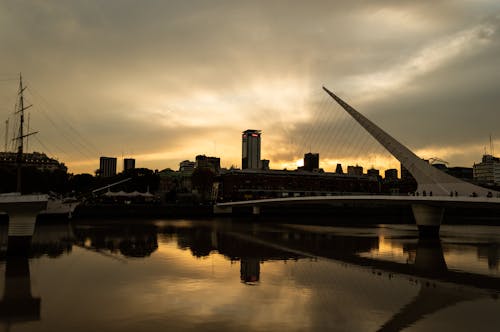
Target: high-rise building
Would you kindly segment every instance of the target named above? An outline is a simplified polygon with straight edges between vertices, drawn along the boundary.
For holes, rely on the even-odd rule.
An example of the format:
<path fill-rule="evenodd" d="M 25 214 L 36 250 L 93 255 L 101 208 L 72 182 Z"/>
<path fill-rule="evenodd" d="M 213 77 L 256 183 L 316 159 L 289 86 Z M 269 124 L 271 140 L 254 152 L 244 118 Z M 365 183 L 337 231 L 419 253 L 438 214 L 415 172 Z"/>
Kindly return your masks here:
<path fill-rule="evenodd" d="M 309 152 L 304 155 L 304 164 L 303 169 L 307 171 L 312 171 L 315 169 L 319 169 L 319 153 L 313 153 Z"/>
<path fill-rule="evenodd" d="M 242 169 L 261 169 L 261 131 L 248 129 L 242 133 Z"/>
<path fill-rule="evenodd" d="M 129 158 L 124 158 L 123 163 L 123 171 L 126 172 L 126 171 L 135 169 L 135 159 Z"/>
<path fill-rule="evenodd" d="M 100 157 L 100 164 L 99 173 L 101 177 L 108 177 L 115 176 L 116 174 L 117 162 L 117 158 L 111 157 Z"/>

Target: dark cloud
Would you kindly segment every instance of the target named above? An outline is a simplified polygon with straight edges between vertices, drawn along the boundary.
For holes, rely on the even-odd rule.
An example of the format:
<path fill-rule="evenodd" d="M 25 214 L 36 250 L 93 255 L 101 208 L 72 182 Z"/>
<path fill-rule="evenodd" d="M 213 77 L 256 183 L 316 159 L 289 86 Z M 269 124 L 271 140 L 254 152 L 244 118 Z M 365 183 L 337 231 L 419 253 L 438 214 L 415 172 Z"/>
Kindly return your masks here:
<path fill-rule="evenodd" d="M 312 127 L 317 100 L 322 100 L 321 85 L 326 84 L 388 131 L 415 149 L 446 146 L 478 144 L 490 134 L 500 136 L 492 125 L 495 121 L 499 102 L 495 88 L 498 84 L 499 23 L 500 6 L 495 2 L 437 1 L 430 4 L 412 1 L 275 1 L 240 2 L 228 1 L 147 1 L 126 1 L 5 1 L 0 6 L 0 61 L 4 66 L 0 73 L 11 77 L 21 70 L 38 93 L 53 104 L 50 110 L 71 122 L 99 152 L 87 151 L 87 160 L 92 153 L 117 154 L 121 150 L 130 150 L 137 154 L 169 152 L 168 161 L 184 147 L 202 140 L 224 142 L 224 158 L 232 163 L 239 159 L 239 132 L 251 127 L 264 129 L 267 147 L 263 154 L 282 161 L 300 156 L 308 145 L 318 146 L 326 156 L 353 156 L 361 152 L 348 152 L 341 139 L 338 147 L 328 146 L 327 136 L 339 130 L 334 117 L 315 120 L 322 125 Z M 33 122 L 47 138 L 46 146 L 61 145 L 49 125 Z M 10 91 L 2 82 L 0 96 L 2 105 L 11 103 Z M 67 154 L 67 163 L 84 158 L 75 153 Z M 431 67 L 425 67 L 425 60 L 434 59 Z"/>

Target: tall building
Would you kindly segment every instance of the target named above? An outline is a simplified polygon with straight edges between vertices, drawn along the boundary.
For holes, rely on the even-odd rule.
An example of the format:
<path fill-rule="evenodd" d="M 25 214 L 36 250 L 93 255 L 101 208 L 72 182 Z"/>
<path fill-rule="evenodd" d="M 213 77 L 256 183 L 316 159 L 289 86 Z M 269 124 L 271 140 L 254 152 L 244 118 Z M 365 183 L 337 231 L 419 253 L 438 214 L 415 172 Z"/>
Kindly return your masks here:
<path fill-rule="evenodd" d="M 390 181 L 394 182 L 398 180 L 398 170 L 396 169 L 388 169 L 386 170 L 385 171 L 385 179 L 386 181 Z"/>
<path fill-rule="evenodd" d="M 312 171 L 315 169 L 319 169 L 319 153 L 309 153 L 311 152 L 304 154 L 304 164 L 303 169 L 307 171 Z"/>
<path fill-rule="evenodd" d="M 111 157 L 100 157 L 100 164 L 99 173 L 101 177 L 108 177 L 115 176 L 116 174 L 117 162 L 117 158 Z"/>
<path fill-rule="evenodd" d="M 124 158 L 123 163 L 123 171 L 126 172 L 126 171 L 135 169 L 135 159 L 129 158 Z"/>
<path fill-rule="evenodd" d="M 242 169 L 261 169 L 261 131 L 248 129 L 242 133 Z"/>

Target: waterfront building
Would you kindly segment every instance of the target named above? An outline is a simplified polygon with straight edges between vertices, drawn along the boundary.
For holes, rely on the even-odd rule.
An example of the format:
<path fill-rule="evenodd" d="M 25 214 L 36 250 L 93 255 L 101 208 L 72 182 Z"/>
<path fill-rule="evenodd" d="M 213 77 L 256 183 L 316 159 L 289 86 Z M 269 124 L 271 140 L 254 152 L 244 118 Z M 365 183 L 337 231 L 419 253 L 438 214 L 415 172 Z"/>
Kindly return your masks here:
<path fill-rule="evenodd" d="M 99 175 L 102 177 L 108 177 L 115 176 L 116 174 L 117 162 L 117 158 L 113 157 L 106 157 L 102 156 L 101 158 L 100 156 L 100 162 Z"/>
<path fill-rule="evenodd" d="M 135 159 L 129 158 L 124 158 L 123 163 L 123 171 L 126 172 L 126 171 L 135 169 Z"/>
<path fill-rule="evenodd" d="M 184 175 L 191 175 L 193 172 L 195 168 L 196 163 L 192 161 L 187 160 L 183 160 L 185 161 L 180 162 L 179 167 L 179 171 Z"/>
<path fill-rule="evenodd" d="M 363 174 L 363 167 L 358 165 L 354 166 L 349 165 L 347 169 L 347 174 L 351 176 L 362 176 Z"/>
<path fill-rule="evenodd" d="M 211 157 L 204 155 L 199 155 L 194 159 L 196 160 L 195 164 L 195 168 L 207 168 L 211 169 L 214 173 L 219 173 L 221 168 L 220 165 L 220 158 L 215 157 Z"/>
<path fill-rule="evenodd" d="M 67 168 L 64 164 L 59 162 L 55 159 L 49 158 L 46 154 L 37 152 L 31 153 L 22 153 L 22 161 L 23 167 L 33 167 L 41 171 L 47 171 L 51 172 L 59 170 L 60 171 L 67 172 Z M 5 168 L 10 168 L 14 169 L 17 168 L 17 152 L 0 152 L 0 167 Z"/>
<path fill-rule="evenodd" d="M 473 179 L 477 182 L 481 184 L 496 185 L 500 185 L 500 158 L 489 155 L 483 155 L 481 163 L 475 164 L 473 166 Z"/>
<path fill-rule="evenodd" d="M 447 173 L 457 178 L 469 181 L 473 180 L 473 168 L 471 167 L 451 167 L 447 168 Z"/>
<path fill-rule="evenodd" d="M 316 169 L 319 169 L 319 153 L 313 153 L 309 152 L 304 155 L 304 163 L 303 170 L 310 171 L 312 171 Z"/>
<path fill-rule="evenodd" d="M 473 179 L 473 169 L 470 167 L 447 167 L 447 165 L 443 163 L 433 163 L 432 166 L 450 175 L 463 180 L 468 181 L 472 181 Z"/>
<path fill-rule="evenodd" d="M 264 170 L 250 170 L 230 170 L 222 172 L 218 177 L 219 187 L 218 197 L 220 201 L 236 201 L 252 199 L 304 196 L 315 196 L 338 195 L 349 193 L 379 193 L 380 189 L 379 182 L 375 179 L 366 175 L 356 176 L 351 176 L 343 174 L 293 171 L 279 170 L 262 171 Z"/>
<path fill-rule="evenodd" d="M 242 169 L 261 169 L 261 131 L 259 130 L 248 129 L 242 133 Z"/>

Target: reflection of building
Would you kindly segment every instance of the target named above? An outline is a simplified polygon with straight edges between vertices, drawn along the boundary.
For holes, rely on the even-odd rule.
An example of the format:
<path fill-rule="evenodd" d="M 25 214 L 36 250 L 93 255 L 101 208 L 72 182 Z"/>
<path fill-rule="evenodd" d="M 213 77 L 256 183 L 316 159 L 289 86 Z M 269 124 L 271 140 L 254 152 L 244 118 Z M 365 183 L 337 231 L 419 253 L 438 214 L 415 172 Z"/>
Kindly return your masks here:
<path fill-rule="evenodd" d="M 50 158 L 44 153 L 32 152 L 34 153 L 23 153 L 23 167 L 34 167 L 41 171 L 53 171 L 60 170 L 66 172 L 67 168 L 63 163 L 59 163 L 57 160 Z M 0 152 L 0 167 L 9 168 L 13 168 L 17 167 L 17 153 L 13 152 Z"/>
<path fill-rule="evenodd" d="M 78 227 L 74 229 L 74 234 L 76 238 L 75 244 L 84 248 L 101 252 L 108 251 L 115 253 L 119 252 L 123 255 L 129 257 L 147 257 L 157 250 L 158 246 L 157 239 L 157 230 L 155 226 L 147 225 L 123 225 L 119 226 L 109 225 L 105 227 L 95 228 Z"/>
<path fill-rule="evenodd" d="M 489 269 L 492 270 L 499 270 L 500 256 L 500 245 L 491 243 L 486 246 L 484 246 L 478 247 L 478 257 L 487 260 Z"/>
<path fill-rule="evenodd" d="M 495 157 L 491 155 L 483 155 L 482 162 L 478 164 L 474 164 L 473 169 L 473 177 L 476 182 L 483 184 L 500 185 L 500 158 Z"/>
<path fill-rule="evenodd" d="M 312 171 L 316 169 L 319 169 L 319 153 L 306 153 L 304 156 L 304 164 L 303 169 L 307 171 Z"/>
<path fill-rule="evenodd" d="M 116 174 L 117 162 L 117 158 L 111 157 L 100 157 L 100 167 L 99 169 L 101 178 L 102 177 L 108 177 L 115 176 Z"/>
<path fill-rule="evenodd" d="M 123 167 L 123 171 L 126 172 L 126 171 L 135 169 L 135 159 L 129 158 L 124 158 L 123 163 L 124 161 Z"/>
<path fill-rule="evenodd" d="M 255 282 L 259 281 L 260 277 L 260 262 L 258 258 L 242 258 L 240 262 L 240 277 L 241 281 L 246 283 L 251 282 Z"/>
<path fill-rule="evenodd" d="M 261 131 L 248 129 L 242 133 L 242 169 L 261 169 Z"/>

